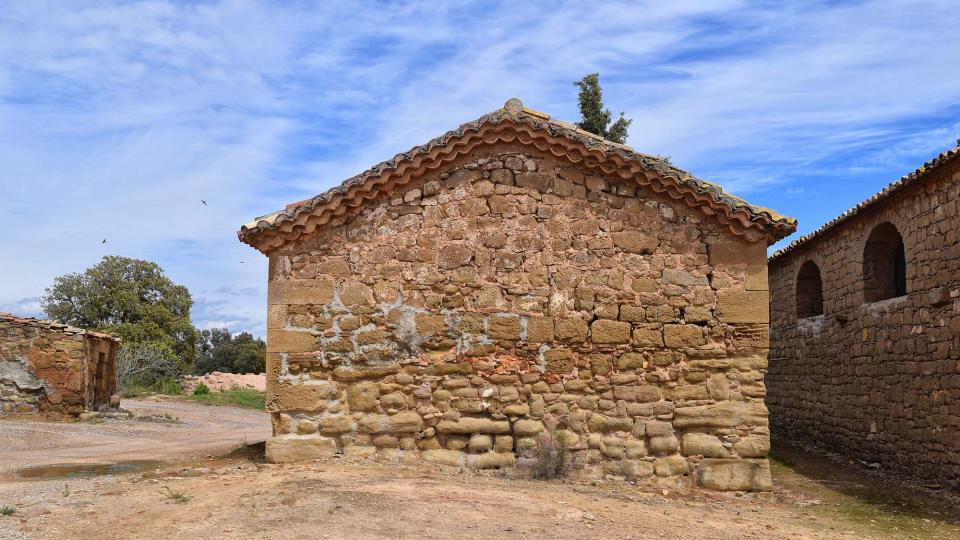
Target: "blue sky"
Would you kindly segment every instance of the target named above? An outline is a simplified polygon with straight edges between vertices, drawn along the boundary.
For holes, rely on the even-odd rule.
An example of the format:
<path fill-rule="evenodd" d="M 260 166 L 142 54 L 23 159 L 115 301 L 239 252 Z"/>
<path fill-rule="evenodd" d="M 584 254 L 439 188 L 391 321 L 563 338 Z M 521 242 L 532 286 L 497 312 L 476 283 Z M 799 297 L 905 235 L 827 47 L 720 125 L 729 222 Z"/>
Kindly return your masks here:
<path fill-rule="evenodd" d="M 6 2 L 0 16 L 0 208 L 5 224 L 0 250 L 0 310 L 39 315 L 39 297 L 57 274 L 85 270 L 107 253 L 154 260 L 195 295 L 194 322 L 201 327 L 219 326 L 264 333 L 266 258 L 236 240 L 236 229 L 250 219 L 318 193 L 384 159 L 498 107 L 511 95 L 562 120 L 578 119 L 574 79 L 600 71 L 608 107 L 634 119 L 628 143 L 640 151 L 671 156 L 674 163 L 751 201 L 800 219 L 799 234 L 810 231 L 955 143 L 960 131 L 960 45 L 954 2 L 745 2 L 729 0 L 630 2 L 282 2 L 47 2 L 26 0 Z"/>

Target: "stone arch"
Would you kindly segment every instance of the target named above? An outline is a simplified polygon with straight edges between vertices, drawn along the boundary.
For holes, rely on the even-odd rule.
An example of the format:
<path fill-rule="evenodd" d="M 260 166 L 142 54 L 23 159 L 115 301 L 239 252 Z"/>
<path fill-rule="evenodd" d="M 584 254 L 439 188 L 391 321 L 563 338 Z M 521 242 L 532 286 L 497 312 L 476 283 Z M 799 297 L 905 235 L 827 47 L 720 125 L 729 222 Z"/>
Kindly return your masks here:
<path fill-rule="evenodd" d="M 873 228 L 864 246 L 863 261 L 863 289 L 865 302 L 875 302 L 896 297 L 907 295 L 905 248 L 901 235 L 895 226 L 889 222 L 884 222 Z"/>
<path fill-rule="evenodd" d="M 819 268 L 815 262 L 811 260 L 807 260 L 801 266 L 796 279 L 796 302 L 797 318 L 803 318 L 815 316 L 823 314 L 823 295 L 821 273 Z"/>

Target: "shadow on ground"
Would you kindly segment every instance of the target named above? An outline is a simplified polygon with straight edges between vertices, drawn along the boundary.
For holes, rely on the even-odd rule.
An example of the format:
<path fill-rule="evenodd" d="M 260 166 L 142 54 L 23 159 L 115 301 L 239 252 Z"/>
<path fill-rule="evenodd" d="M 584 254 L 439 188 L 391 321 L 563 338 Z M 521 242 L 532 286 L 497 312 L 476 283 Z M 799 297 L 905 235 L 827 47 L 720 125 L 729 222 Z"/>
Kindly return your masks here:
<path fill-rule="evenodd" d="M 821 506 L 846 518 L 862 527 L 861 531 L 874 535 L 915 538 L 942 538 L 945 532 L 948 538 L 960 538 L 960 494 L 953 494 L 940 490 L 934 491 L 911 486 L 866 471 L 851 464 L 844 464 L 782 441 L 776 441 L 770 457 L 776 490 L 802 494 L 800 505 Z"/>

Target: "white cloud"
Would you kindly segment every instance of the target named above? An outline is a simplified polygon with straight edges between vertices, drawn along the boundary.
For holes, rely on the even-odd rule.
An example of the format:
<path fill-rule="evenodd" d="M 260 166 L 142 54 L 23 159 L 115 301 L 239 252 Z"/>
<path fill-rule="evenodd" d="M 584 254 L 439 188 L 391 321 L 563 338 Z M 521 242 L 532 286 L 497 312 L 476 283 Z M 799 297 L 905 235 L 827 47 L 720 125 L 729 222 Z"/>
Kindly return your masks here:
<path fill-rule="evenodd" d="M 317 193 L 360 171 L 494 108 L 513 95 L 562 119 L 577 118 L 573 80 L 590 71 L 601 71 L 608 104 L 635 119 L 629 143 L 642 151 L 670 155 L 675 163 L 742 196 L 767 192 L 823 165 L 824 159 L 885 143 L 888 152 L 870 151 L 847 168 L 877 167 L 954 141 L 955 119 L 906 127 L 902 120 L 933 115 L 960 100 L 960 39 L 950 2 L 759 5 L 733 0 L 634 3 L 414 3 L 361 5 L 351 2 L 283 5 L 229 0 L 197 4 L 168 2 L 12 3 L 0 15 L 0 208 L 9 224 L 0 255 L 5 262 L 0 297 L 5 306 L 40 293 L 57 274 L 84 269 L 108 253 L 156 259 L 176 281 L 189 285 L 198 301 L 193 318 L 204 327 L 223 324 L 263 332 L 265 258 L 236 240 L 235 229 L 252 218 Z"/>
<path fill-rule="evenodd" d="M 27 316 L 39 318 L 43 317 L 42 307 L 40 301 L 40 297 L 28 297 L 5 303 L 0 303 L 0 312 L 4 312 L 11 313 L 23 316 Z"/>

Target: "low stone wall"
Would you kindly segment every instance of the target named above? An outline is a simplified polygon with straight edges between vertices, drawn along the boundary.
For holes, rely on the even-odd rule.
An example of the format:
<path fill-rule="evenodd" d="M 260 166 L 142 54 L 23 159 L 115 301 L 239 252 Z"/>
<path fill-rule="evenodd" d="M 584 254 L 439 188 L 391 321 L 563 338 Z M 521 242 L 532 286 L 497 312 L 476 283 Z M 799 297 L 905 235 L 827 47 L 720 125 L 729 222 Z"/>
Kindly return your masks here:
<path fill-rule="evenodd" d="M 0 414 L 35 413 L 78 415 L 84 411 L 109 402 L 109 396 L 116 391 L 115 358 L 118 341 L 110 336 L 51 322 L 0 314 Z"/>
<path fill-rule="evenodd" d="M 43 383 L 29 372 L 29 367 L 26 362 L 14 361 L 0 361 L 0 414 L 38 412 L 41 400 L 45 400 L 46 393 Z"/>

